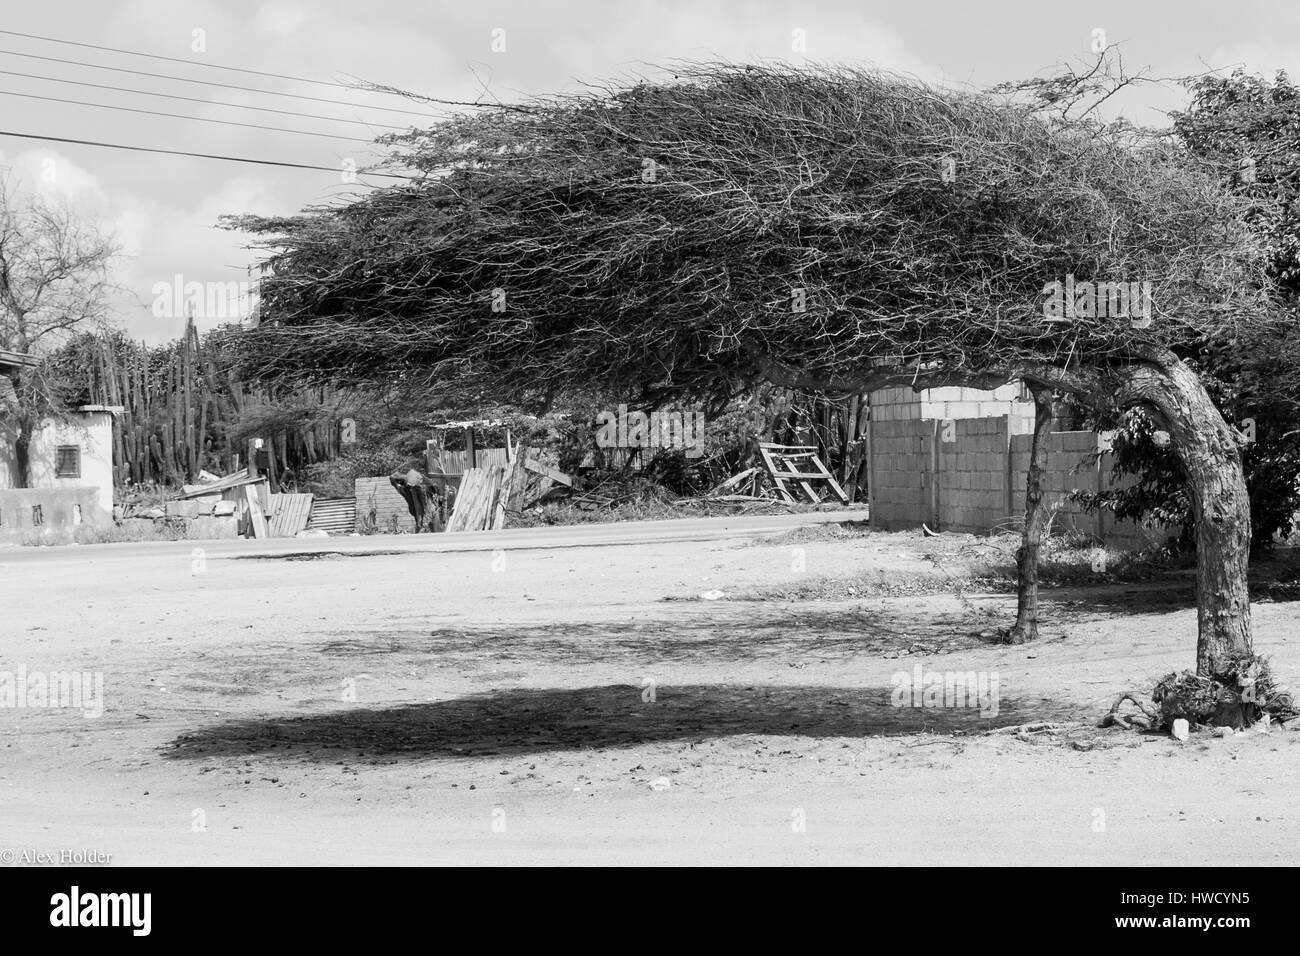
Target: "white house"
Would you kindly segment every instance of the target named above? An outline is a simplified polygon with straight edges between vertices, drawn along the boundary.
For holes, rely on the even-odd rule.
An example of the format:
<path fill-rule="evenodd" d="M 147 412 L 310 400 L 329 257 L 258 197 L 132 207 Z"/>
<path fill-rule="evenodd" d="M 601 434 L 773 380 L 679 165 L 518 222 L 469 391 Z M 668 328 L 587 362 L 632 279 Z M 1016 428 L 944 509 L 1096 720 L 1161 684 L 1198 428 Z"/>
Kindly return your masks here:
<path fill-rule="evenodd" d="M 105 512 L 111 514 L 113 506 L 112 416 L 122 409 L 108 406 L 88 405 L 79 407 L 64 419 L 46 418 L 33 436 L 29 448 L 30 488 L 35 489 L 95 488 L 97 505 Z M 17 430 L 11 423 L 0 423 L 0 490 L 19 487 L 19 475 L 15 444 Z"/>
<path fill-rule="evenodd" d="M 33 365 L 32 358 L 0 349 L 0 535 L 14 535 L 30 530 L 63 529 L 81 523 L 103 523 L 111 520 L 113 504 L 113 417 L 121 408 L 95 405 L 83 406 L 64 415 L 44 418 L 29 444 L 29 488 L 21 488 L 16 445 L 18 430 L 15 415 L 17 404 L 10 376 L 21 367 Z"/>

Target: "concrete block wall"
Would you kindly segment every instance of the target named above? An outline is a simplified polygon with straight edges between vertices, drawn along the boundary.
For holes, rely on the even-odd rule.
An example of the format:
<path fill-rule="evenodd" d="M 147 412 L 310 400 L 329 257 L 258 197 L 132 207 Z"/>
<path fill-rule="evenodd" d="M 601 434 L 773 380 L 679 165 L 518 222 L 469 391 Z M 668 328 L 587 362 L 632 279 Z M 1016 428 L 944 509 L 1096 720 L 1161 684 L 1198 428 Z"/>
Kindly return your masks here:
<path fill-rule="evenodd" d="M 920 417 L 924 419 L 965 419 L 998 417 L 1010 415 L 1022 418 L 1027 415 L 1031 426 L 1033 418 L 1033 403 L 1023 385 L 1014 382 L 990 391 L 966 387 L 946 387 L 923 390 L 917 396 L 920 406 Z"/>
<path fill-rule="evenodd" d="M 940 420 L 895 416 L 870 421 L 870 501 L 872 526 L 888 531 L 919 527 L 923 522 L 934 530 L 984 534 L 1020 527 L 1025 508 L 1025 486 L 1032 436 L 1017 430 L 1024 426 L 1015 414 L 998 417 Z M 1116 522 L 1111 513 L 1087 514 L 1081 505 L 1066 498 L 1075 489 L 1092 492 L 1111 487 L 1111 455 L 1103 454 L 1099 464 L 1087 462 L 1090 455 L 1105 447 L 1103 436 L 1083 431 L 1051 433 L 1048 442 L 1047 465 L 1044 477 L 1045 499 L 1058 509 L 1051 528 L 1055 534 L 1072 528 L 1103 541 L 1109 547 L 1127 551 L 1161 543 L 1169 534 L 1162 528 L 1142 528 L 1131 522 Z"/>
<path fill-rule="evenodd" d="M 933 425 L 916 418 L 902 418 L 894 420 L 872 420 L 870 428 L 871 469 L 868 488 L 871 502 L 871 519 L 873 526 L 889 530 L 915 527 L 929 518 L 929 462 Z"/>
<path fill-rule="evenodd" d="M 973 533 L 986 533 L 1006 525 L 1008 518 L 1007 470 L 1008 421 L 1005 416 L 998 418 L 974 418 L 938 422 L 937 529 Z"/>
<path fill-rule="evenodd" d="M 881 422 L 919 420 L 922 416 L 920 396 L 909 387 L 889 387 L 870 393 L 869 400 L 872 419 Z"/>
<path fill-rule="evenodd" d="M 1097 435 L 1090 431 L 1052 432 L 1047 440 L 1047 466 L 1043 481 L 1045 503 L 1057 511 L 1052 526 L 1053 532 L 1073 529 L 1100 536 L 1102 529 L 1095 514 L 1087 514 L 1080 504 L 1068 500 L 1066 495 L 1075 490 L 1097 493 L 1100 471 L 1095 463 L 1089 464 L 1088 457 L 1097 451 Z M 1013 512 L 1019 515 L 1024 513 L 1026 494 L 1024 486 L 1032 447 L 1032 435 L 1012 435 L 1011 440 L 1011 459 L 1010 472 L 1015 478 L 1011 501 Z"/>
<path fill-rule="evenodd" d="M 1050 507 L 1057 508 L 1052 527 L 1053 533 L 1071 529 L 1088 534 L 1119 550 L 1135 550 L 1163 543 L 1171 532 L 1162 526 L 1143 527 L 1129 520 L 1117 521 L 1111 511 L 1088 514 L 1079 503 L 1068 500 L 1069 493 L 1076 490 L 1094 493 L 1133 484 L 1137 479 L 1126 475 L 1117 485 L 1113 485 L 1113 456 L 1105 451 L 1098 460 L 1088 461 L 1093 454 L 1108 447 L 1102 436 L 1089 431 L 1053 432 L 1048 438 L 1047 469 L 1044 477 L 1045 499 Z M 1013 490 L 1013 506 L 1018 514 L 1023 514 L 1026 498 L 1024 485 L 1032 441 L 1031 436 L 1013 436 L 1011 468 L 1017 484 Z"/>
<path fill-rule="evenodd" d="M 1143 526 L 1131 521 L 1116 521 L 1112 512 L 1106 510 L 1103 514 L 1104 540 L 1108 545 L 1121 550 L 1135 550 L 1166 543 L 1175 533 L 1173 529 L 1162 525 Z M 1127 475 L 1113 484 L 1113 455 L 1108 451 L 1104 451 L 1101 461 L 1101 486 L 1103 490 L 1130 486 L 1138 482 L 1134 476 Z"/>

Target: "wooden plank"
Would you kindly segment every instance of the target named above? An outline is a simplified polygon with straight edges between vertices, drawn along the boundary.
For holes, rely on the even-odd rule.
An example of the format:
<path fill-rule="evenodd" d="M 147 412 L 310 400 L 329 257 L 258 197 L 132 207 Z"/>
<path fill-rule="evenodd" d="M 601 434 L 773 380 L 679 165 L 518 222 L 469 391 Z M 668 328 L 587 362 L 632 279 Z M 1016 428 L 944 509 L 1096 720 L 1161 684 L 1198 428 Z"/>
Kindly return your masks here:
<path fill-rule="evenodd" d="M 806 479 L 811 478 L 819 479 L 824 476 L 820 473 L 799 473 L 787 459 L 791 457 L 776 449 L 761 448 L 766 460 L 772 462 L 774 480 L 782 481 L 787 480 L 793 480 L 811 503 L 820 503 L 820 497 Z M 811 460 L 817 461 L 814 455 Z M 778 470 L 777 465 L 781 466 Z"/>
<path fill-rule="evenodd" d="M 479 475 L 472 497 L 467 503 L 466 517 L 463 527 L 459 530 L 468 531 L 478 531 L 482 529 L 483 513 L 486 501 L 490 495 L 491 473 L 484 469 L 470 469 Z"/>
<path fill-rule="evenodd" d="M 452 514 L 448 521 L 446 531 L 451 532 L 458 532 L 465 529 L 476 495 L 478 487 L 482 480 L 482 473 L 476 469 L 470 469 L 465 472 L 461 480 L 456 496 Z"/>
<path fill-rule="evenodd" d="M 786 487 L 784 480 L 780 477 L 771 451 L 761 445 L 759 451 L 767 472 L 781 498 L 788 503 L 796 503 L 796 499 Z"/>
<path fill-rule="evenodd" d="M 270 536 L 275 537 L 292 537 L 307 527 L 314 495 L 306 493 L 282 493 L 272 496 L 272 510 L 270 522 Z"/>
<path fill-rule="evenodd" d="M 243 491 L 254 538 L 260 539 L 269 537 L 269 531 L 264 513 L 261 506 L 259 493 L 256 485 L 248 484 L 243 487 Z"/>
<path fill-rule="evenodd" d="M 820 497 L 805 478 L 801 477 L 788 462 L 786 454 L 772 452 L 773 457 L 784 467 L 780 477 L 793 479 L 810 502 L 816 504 L 822 502 Z"/>
<path fill-rule="evenodd" d="M 824 480 L 828 477 L 828 473 L 824 471 L 802 472 L 800 471 L 791 470 L 780 472 L 781 477 L 792 480 L 803 479 Z"/>
<path fill-rule="evenodd" d="M 510 514 L 518 514 L 522 511 L 524 496 L 529 479 L 525 464 L 529 449 L 516 444 L 514 457 L 506 470 L 498 505 L 498 515 L 494 517 L 493 530 L 500 530 L 506 527 Z"/>
<path fill-rule="evenodd" d="M 511 481 L 506 504 L 507 511 L 517 513 L 522 511 L 529 478 L 525 464 L 532 449 L 525 446 L 517 445 L 515 458 L 511 465 Z"/>
<path fill-rule="evenodd" d="M 719 494 L 742 483 L 747 478 L 753 475 L 757 471 L 757 467 L 750 467 L 723 481 L 713 488 L 708 494 L 713 495 Z"/>
<path fill-rule="evenodd" d="M 481 506 L 476 530 L 492 530 L 496 512 L 500 498 L 501 487 L 504 475 L 504 468 L 494 467 L 489 471 L 488 489 Z"/>
<path fill-rule="evenodd" d="M 849 497 L 842 487 L 835 479 L 820 458 L 814 457 L 813 462 L 819 468 L 830 487 L 833 492 L 842 504 L 849 505 Z"/>
<path fill-rule="evenodd" d="M 572 479 L 566 474 L 533 459 L 529 458 L 525 460 L 525 466 L 528 470 L 553 480 L 568 487 L 572 488 Z"/>

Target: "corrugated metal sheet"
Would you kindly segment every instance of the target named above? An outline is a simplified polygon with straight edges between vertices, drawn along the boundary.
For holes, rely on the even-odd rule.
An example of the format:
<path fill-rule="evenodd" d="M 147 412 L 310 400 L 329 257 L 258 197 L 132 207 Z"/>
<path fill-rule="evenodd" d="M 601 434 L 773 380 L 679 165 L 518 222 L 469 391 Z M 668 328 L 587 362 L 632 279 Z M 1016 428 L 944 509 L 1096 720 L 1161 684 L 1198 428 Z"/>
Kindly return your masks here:
<path fill-rule="evenodd" d="M 437 449 L 431 441 L 426 452 L 426 464 L 430 474 L 463 475 L 468 469 L 468 453 L 464 451 L 449 451 Z M 505 467 L 508 463 L 508 451 L 503 448 L 489 448 L 476 450 L 476 468 Z"/>
<path fill-rule="evenodd" d="M 356 502 L 354 497 L 343 499 L 317 499 L 313 501 L 307 526 L 307 530 L 322 530 L 332 534 L 349 534 L 356 530 Z"/>
<path fill-rule="evenodd" d="M 246 472 L 242 471 L 213 482 L 194 485 L 184 485 L 182 494 L 178 498 L 185 499 L 221 493 L 227 490 L 267 480 L 264 476 L 250 477 Z"/>

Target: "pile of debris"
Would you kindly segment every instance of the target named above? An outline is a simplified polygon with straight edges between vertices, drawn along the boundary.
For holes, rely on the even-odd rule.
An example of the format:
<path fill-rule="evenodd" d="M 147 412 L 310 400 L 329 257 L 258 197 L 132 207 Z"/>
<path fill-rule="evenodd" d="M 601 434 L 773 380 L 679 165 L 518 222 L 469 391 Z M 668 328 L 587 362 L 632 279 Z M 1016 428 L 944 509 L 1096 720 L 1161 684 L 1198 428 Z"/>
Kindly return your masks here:
<path fill-rule="evenodd" d="M 115 517 L 124 527 L 133 522 L 148 522 L 163 526 L 179 538 L 208 539 L 234 538 L 240 536 L 256 538 L 304 536 L 311 518 L 314 495 L 309 494 L 271 494 L 267 477 L 242 470 L 232 475 L 222 477 L 202 470 L 195 484 L 184 485 L 180 494 L 167 500 L 150 500 L 144 495 L 126 496 Z"/>
<path fill-rule="evenodd" d="M 463 474 L 454 495 L 454 508 L 445 528 L 448 532 L 494 530 L 504 529 L 511 520 L 517 521 L 522 512 L 547 497 L 557 487 L 572 489 L 573 481 L 569 476 L 532 457 L 532 449 L 516 443 L 510 450 L 505 464 L 468 468 Z"/>
<path fill-rule="evenodd" d="M 807 504 L 823 504 L 835 501 L 842 505 L 850 504 L 849 497 L 819 457 L 815 446 L 788 446 L 769 443 L 759 443 L 759 463 L 741 471 L 717 485 L 702 497 L 682 499 L 677 503 L 684 506 L 697 506 L 715 503 L 736 506 L 764 506 L 763 511 L 780 511 L 779 505 Z"/>

